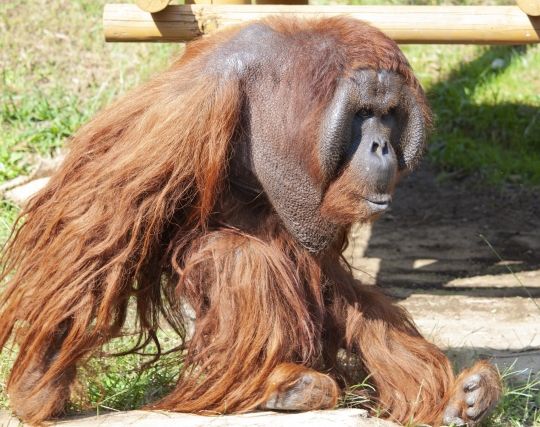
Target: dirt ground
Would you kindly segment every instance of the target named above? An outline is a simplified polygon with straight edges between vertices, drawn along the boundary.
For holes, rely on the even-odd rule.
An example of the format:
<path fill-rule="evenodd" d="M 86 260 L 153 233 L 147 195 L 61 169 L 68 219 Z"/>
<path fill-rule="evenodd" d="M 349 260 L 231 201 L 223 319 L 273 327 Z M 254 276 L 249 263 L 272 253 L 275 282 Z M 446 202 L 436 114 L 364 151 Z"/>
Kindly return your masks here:
<path fill-rule="evenodd" d="M 424 334 L 447 350 L 459 365 L 468 364 L 471 358 L 481 356 L 492 357 L 502 366 L 515 365 L 513 370 L 522 370 L 521 376 L 540 371 L 540 190 L 524 190 L 515 185 L 501 189 L 485 189 L 471 179 L 465 179 L 460 182 L 438 182 L 434 171 L 424 165 L 420 170 L 406 178 L 397 189 L 390 211 L 372 226 L 364 226 L 354 229 L 348 256 L 357 269 L 356 276 L 364 282 L 379 285 L 408 309 Z"/>

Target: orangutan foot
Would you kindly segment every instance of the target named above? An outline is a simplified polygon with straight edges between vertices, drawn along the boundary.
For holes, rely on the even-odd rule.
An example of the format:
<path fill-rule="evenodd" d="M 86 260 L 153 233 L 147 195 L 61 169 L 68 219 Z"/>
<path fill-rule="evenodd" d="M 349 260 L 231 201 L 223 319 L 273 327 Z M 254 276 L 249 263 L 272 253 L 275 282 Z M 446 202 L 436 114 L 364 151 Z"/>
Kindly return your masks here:
<path fill-rule="evenodd" d="M 338 387 L 336 382 L 329 376 L 318 372 L 314 370 L 297 365 L 288 363 L 279 365 L 270 376 L 268 381 L 267 400 L 259 407 L 262 409 L 288 411 L 304 411 L 320 409 L 330 409 L 336 406 L 338 394 Z"/>
<path fill-rule="evenodd" d="M 476 426 L 494 407 L 498 402 L 501 392 L 500 378 L 496 369 L 490 364 L 484 361 L 476 363 L 472 368 L 465 371 L 457 378 L 453 393 L 445 410 L 443 416 L 443 424 L 457 426 Z"/>

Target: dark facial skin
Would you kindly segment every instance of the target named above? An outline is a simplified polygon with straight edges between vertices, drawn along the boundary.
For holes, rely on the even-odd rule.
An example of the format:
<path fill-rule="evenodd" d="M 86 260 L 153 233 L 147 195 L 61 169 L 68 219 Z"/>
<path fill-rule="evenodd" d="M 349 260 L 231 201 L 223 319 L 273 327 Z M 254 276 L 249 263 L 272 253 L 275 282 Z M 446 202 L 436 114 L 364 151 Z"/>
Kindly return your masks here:
<path fill-rule="evenodd" d="M 356 199 L 365 205 L 364 214 L 383 212 L 388 206 L 396 178 L 399 164 L 395 148 L 400 146 L 398 116 L 403 88 L 401 77 L 391 72 L 370 70 L 358 70 L 352 78 L 344 79 L 340 81 L 332 102 L 327 111 L 323 125 L 320 155 L 324 173 L 329 180 L 334 180 L 346 171 L 348 179 L 358 184 L 356 189 L 348 189 L 357 192 Z"/>
<path fill-rule="evenodd" d="M 391 140 L 391 132 L 396 123 L 391 111 L 380 115 L 370 110 L 362 110 L 353 118 L 351 144 L 346 151 L 345 160 L 349 162 L 349 166 L 358 176 L 358 182 L 369 177 L 372 185 L 372 194 L 367 194 L 362 196 L 375 212 L 386 209 L 390 200 L 390 195 L 396 176 L 398 162 Z"/>

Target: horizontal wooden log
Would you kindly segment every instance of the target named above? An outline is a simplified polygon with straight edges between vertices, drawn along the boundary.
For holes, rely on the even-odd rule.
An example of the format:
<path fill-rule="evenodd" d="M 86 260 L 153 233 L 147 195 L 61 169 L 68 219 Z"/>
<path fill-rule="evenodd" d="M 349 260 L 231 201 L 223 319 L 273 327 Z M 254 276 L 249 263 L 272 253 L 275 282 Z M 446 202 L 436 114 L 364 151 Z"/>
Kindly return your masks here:
<path fill-rule="evenodd" d="M 133 4 L 107 4 L 104 9 L 104 32 L 107 41 L 122 42 L 142 41 L 185 42 L 224 27 L 272 15 L 293 16 L 305 18 L 326 16 L 347 15 L 366 21 L 379 28 L 399 43 L 446 44 L 519 44 L 540 42 L 540 17 L 527 16 L 518 6 L 358 6 L 272 5 L 179 5 L 169 6 L 163 11 L 153 14 L 147 13 Z"/>

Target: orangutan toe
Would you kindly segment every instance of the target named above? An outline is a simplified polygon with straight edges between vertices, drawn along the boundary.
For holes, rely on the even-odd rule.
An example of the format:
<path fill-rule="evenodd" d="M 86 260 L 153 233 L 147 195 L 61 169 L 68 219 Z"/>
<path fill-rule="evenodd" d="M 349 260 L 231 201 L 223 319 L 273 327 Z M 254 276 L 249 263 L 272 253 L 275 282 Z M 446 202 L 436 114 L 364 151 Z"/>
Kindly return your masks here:
<path fill-rule="evenodd" d="M 286 411 L 302 411 L 333 408 L 337 404 L 338 387 L 335 381 L 329 376 L 310 369 L 304 368 L 300 370 L 290 367 L 298 367 L 298 365 L 285 364 L 279 369 L 286 371 L 291 368 L 292 374 L 288 372 L 290 378 L 280 383 L 274 381 L 272 385 L 274 386 L 267 399 L 260 407 L 262 409 Z M 282 372 L 278 372 L 277 377 L 287 377 Z"/>
<path fill-rule="evenodd" d="M 464 372 L 458 377 L 454 391 L 446 408 L 443 417 L 443 423 L 446 425 L 461 426 L 476 426 L 493 408 L 499 400 L 501 389 L 499 376 L 494 367 L 486 362 L 479 362 L 472 368 Z"/>

